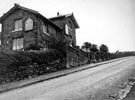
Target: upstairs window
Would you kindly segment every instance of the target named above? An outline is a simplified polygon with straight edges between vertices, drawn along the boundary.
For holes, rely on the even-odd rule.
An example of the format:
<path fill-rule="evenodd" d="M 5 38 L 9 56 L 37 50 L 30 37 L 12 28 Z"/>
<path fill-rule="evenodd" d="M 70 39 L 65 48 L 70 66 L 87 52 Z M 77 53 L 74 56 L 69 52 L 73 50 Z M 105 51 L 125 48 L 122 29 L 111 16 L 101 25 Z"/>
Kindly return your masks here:
<path fill-rule="evenodd" d="M 71 21 L 67 21 L 69 22 L 69 27 L 68 27 L 71 31 L 73 29 L 73 25 Z"/>
<path fill-rule="evenodd" d="M 60 39 L 61 39 L 61 35 L 60 32 L 56 31 L 57 38 Z"/>
<path fill-rule="evenodd" d="M 19 38 L 17 39 L 13 39 L 13 50 L 22 50 L 23 48 L 23 38 Z"/>
<path fill-rule="evenodd" d="M 46 33 L 47 33 L 47 28 L 44 24 L 43 26 L 43 32 Z"/>
<path fill-rule="evenodd" d="M 18 19 L 20 20 L 15 20 L 15 24 L 14 29 L 15 31 L 22 30 L 22 19 Z"/>
<path fill-rule="evenodd" d="M 67 23 L 65 26 L 65 30 L 66 34 L 69 34 L 69 31 Z"/>
<path fill-rule="evenodd" d="M 48 35 L 49 35 L 47 32 L 47 25 L 44 25 L 42 26 L 43 32 L 44 33 Z"/>

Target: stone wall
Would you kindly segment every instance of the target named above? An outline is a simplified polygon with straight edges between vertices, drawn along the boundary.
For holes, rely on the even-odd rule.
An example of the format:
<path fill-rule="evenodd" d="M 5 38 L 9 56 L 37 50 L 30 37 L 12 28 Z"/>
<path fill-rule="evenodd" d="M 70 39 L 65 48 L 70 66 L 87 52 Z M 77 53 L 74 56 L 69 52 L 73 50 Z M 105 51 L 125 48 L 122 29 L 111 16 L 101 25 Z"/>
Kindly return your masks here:
<path fill-rule="evenodd" d="M 70 47 L 72 46 L 68 46 L 67 55 L 67 67 L 74 67 L 86 64 L 88 62 L 87 53 L 81 50 L 81 49 Z"/>

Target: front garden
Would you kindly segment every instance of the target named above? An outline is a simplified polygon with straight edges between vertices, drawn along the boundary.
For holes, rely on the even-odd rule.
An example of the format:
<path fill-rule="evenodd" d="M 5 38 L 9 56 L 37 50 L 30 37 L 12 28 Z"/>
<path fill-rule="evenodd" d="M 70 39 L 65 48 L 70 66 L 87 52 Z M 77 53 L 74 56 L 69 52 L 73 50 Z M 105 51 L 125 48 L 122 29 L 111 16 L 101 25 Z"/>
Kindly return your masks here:
<path fill-rule="evenodd" d="M 16 51 L 4 52 L 0 52 L 0 84 L 11 82 L 22 80 L 29 78 L 35 77 L 41 75 L 53 72 L 61 70 L 66 68 L 66 60 L 64 55 L 59 51 L 54 49 L 49 49 L 51 50 L 43 51 Z"/>

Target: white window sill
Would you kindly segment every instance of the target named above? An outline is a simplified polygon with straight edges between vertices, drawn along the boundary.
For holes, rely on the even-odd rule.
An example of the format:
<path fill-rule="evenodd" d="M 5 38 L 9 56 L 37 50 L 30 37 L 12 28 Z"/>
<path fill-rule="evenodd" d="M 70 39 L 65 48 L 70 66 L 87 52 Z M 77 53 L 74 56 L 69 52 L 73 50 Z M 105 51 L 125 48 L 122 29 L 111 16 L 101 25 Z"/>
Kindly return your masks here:
<path fill-rule="evenodd" d="M 49 36 L 50 35 L 46 32 L 42 32 L 44 33 Z"/>
<path fill-rule="evenodd" d="M 68 29 L 72 31 L 72 28 L 68 27 Z"/>
<path fill-rule="evenodd" d="M 13 49 L 13 51 L 24 51 L 24 49 L 22 48 L 20 49 Z"/>
<path fill-rule="evenodd" d="M 12 32 L 22 31 L 24 29 L 19 29 L 17 30 L 13 30 Z"/>
<path fill-rule="evenodd" d="M 65 32 L 68 36 L 70 34 L 66 32 Z"/>

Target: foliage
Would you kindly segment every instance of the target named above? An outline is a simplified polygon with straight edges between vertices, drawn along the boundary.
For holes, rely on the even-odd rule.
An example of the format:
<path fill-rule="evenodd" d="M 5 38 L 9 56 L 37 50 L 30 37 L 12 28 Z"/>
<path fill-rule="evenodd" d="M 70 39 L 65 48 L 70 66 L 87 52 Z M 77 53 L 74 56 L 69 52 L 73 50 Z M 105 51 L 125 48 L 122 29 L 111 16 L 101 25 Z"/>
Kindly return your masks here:
<path fill-rule="evenodd" d="M 0 84 L 7 82 L 10 82 L 20 80 L 31 77 L 33 77 L 44 74 L 56 71 L 61 70 L 66 68 L 65 63 L 65 58 L 59 51 L 52 49 L 45 51 L 20 51 L 4 52 L 0 52 L 0 71 Z"/>
<path fill-rule="evenodd" d="M 65 41 L 62 40 L 64 39 L 58 39 L 54 36 L 53 36 L 50 38 L 51 42 L 51 48 L 54 49 L 58 50 L 59 51 L 65 56 L 66 56 L 67 44 L 67 42 Z"/>
<path fill-rule="evenodd" d="M 57 42 L 54 42 L 52 46 L 50 47 L 59 51 L 60 51 L 64 56 L 66 52 L 66 47 L 67 49 L 66 44 L 67 46 L 66 42 L 59 41 L 55 41 Z"/>
<path fill-rule="evenodd" d="M 98 51 L 98 48 L 96 44 L 92 44 L 91 47 L 91 51 L 96 52 Z"/>
<path fill-rule="evenodd" d="M 91 47 L 91 43 L 87 42 L 84 42 L 83 47 L 82 45 L 82 49 L 84 49 L 88 52 L 90 52 Z"/>
<path fill-rule="evenodd" d="M 96 44 L 92 44 L 88 42 L 84 42 L 83 47 L 82 45 L 82 49 L 85 49 L 88 54 L 88 59 L 89 57 L 90 61 L 95 61 L 93 62 L 97 61 L 101 61 L 102 59 L 102 61 L 107 60 L 109 60 L 110 54 L 109 55 L 109 50 L 107 46 L 108 45 L 102 44 L 99 48 L 98 50 L 98 46 Z"/>
<path fill-rule="evenodd" d="M 107 45 L 103 44 L 98 48 L 100 48 L 100 52 L 108 52 L 109 51 Z"/>
<path fill-rule="evenodd" d="M 135 56 L 135 51 L 128 51 L 126 52 L 122 52 L 110 53 L 110 58 L 113 59 L 124 57 L 131 56 Z"/>

